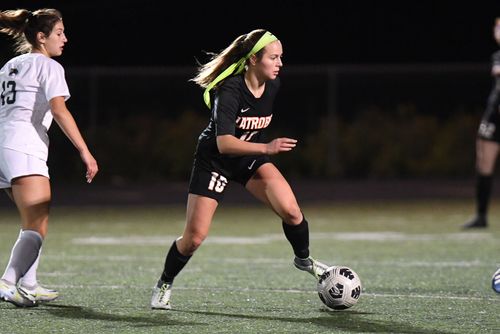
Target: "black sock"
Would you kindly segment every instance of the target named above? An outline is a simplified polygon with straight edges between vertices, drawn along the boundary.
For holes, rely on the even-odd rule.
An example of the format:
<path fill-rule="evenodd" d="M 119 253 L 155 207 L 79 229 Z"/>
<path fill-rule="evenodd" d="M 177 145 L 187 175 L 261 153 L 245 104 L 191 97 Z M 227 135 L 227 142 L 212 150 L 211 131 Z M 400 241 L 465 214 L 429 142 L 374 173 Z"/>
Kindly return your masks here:
<path fill-rule="evenodd" d="M 484 217 L 486 216 L 491 195 L 493 180 L 492 175 L 478 175 L 476 182 L 476 192 L 477 210 L 477 214 Z"/>
<path fill-rule="evenodd" d="M 294 226 L 282 222 L 284 233 L 287 239 L 290 243 L 293 249 L 295 256 L 301 258 L 305 258 L 309 257 L 309 234 L 308 223 L 304 216 L 302 223 Z"/>
<path fill-rule="evenodd" d="M 164 268 L 163 272 L 161 276 L 161 281 L 171 284 L 177 275 L 183 268 L 187 263 L 192 256 L 184 256 L 178 251 L 175 240 L 170 248 L 165 260 Z"/>

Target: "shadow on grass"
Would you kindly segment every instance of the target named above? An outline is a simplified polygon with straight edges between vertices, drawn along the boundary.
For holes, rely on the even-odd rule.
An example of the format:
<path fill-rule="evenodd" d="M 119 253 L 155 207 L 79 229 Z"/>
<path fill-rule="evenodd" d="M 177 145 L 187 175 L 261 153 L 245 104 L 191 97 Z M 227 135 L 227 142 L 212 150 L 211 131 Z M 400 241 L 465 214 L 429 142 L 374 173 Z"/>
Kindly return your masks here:
<path fill-rule="evenodd" d="M 45 304 L 42 308 L 38 308 L 38 310 L 42 310 L 47 312 L 56 317 L 70 319 L 75 319 L 98 320 L 108 322 L 128 323 L 134 327 L 168 326 L 182 326 L 207 325 L 202 323 L 197 323 L 193 321 L 183 322 L 173 319 L 172 318 L 168 311 L 151 311 L 151 316 L 139 316 L 121 315 L 95 311 L 94 309 L 78 306 L 56 304 Z"/>
<path fill-rule="evenodd" d="M 229 318 L 248 319 L 277 321 L 301 324 L 310 323 L 332 330 L 339 330 L 354 333 L 389 333 L 412 334 L 451 334 L 450 332 L 446 332 L 434 329 L 425 329 L 412 326 L 406 323 L 391 321 L 384 321 L 370 320 L 366 319 L 365 315 L 370 315 L 371 313 L 351 311 L 330 311 L 322 309 L 322 311 L 326 316 L 311 318 L 285 317 L 266 316 L 230 313 L 212 312 L 181 310 L 171 310 L 171 312 L 180 312 L 194 314 L 198 314 L 229 317 Z"/>
<path fill-rule="evenodd" d="M 206 326 L 209 324 L 192 321 L 184 322 L 173 319 L 172 315 L 175 313 L 196 314 L 207 316 L 219 316 L 237 319 L 271 321 L 294 323 L 302 325 L 309 323 L 332 330 L 337 330 L 355 333 L 389 333 L 412 334 L 452 334 L 449 332 L 442 331 L 435 329 L 425 329 L 409 325 L 408 323 L 386 320 L 369 320 L 366 316 L 373 313 L 351 311 L 330 311 L 325 309 L 321 309 L 322 316 L 310 318 L 284 317 L 207 311 L 199 311 L 176 309 L 168 311 L 151 311 L 151 316 L 138 316 L 120 315 L 96 311 L 86 307 L 56 304 L 47 304 L 42 308 L 36 308 L 37 310 L 47 312 L 56 317 L 71 319 L 76 319 L 97 320 L 109 322 L 129 323 L 130 326 L 137 327 L 168 326 Z M 189 317 L 190 320 L 195 317 Z"/>

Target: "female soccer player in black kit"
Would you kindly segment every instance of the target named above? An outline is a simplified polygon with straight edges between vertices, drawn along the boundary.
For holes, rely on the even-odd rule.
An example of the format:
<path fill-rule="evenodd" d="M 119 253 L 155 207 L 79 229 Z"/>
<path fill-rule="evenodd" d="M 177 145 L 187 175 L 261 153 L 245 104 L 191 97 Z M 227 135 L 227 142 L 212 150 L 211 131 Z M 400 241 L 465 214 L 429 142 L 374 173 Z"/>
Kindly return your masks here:
<path fill-rule="evenodd" d="M 493 175 L 496 161 L 500 148 L 500 50 L 492 54 L 492 68 L 491 72 L 494 79 L 494 84 L 488 99 L 487 106 L 483 115 L 478 131 L 476 144 L 476 215 L 472 220 L 463 225 L 464 229 L 477 228 L 485 228 L 488 224 L 487 219 L 488 205 L 490 201 L 493 181 Z M 494 38 L 500 46 L 500 17 L 495 19 L 494 32 Z"/>
<path fill-rule="evenodd" d="M 294 265 L 318 278 L 328 266 L 317 261 L 309 256 L 309 235 L 308 224 L 287 181 L 271 161 L 268 156 L 290 151 L 296 146 L 296 140 L 288 138 L 277 138 L 267 143 L 263 141 L 262 132 L 270 123 L 273 117 L 273 103 L 280 86 L 278 75 L 282 65 L 282 44 L 273 34 L 265 30 L 257 29 L 236 38 L 226 49 L 212 57 L 211 61 L 199 67 L 199 73 L 191 80 L 205 89 L 204 98 L 206 104 L 211 110 L 211 117 L 208 125 L 199 137 L 190 179 L 185 228 L 182 236 L 173 242 L 167 254 L 162 275 L 153 289 L 151 304 L 152 309 L 171 309 L 170 296 L 173 281 L 208 234 L 213 216 L 229 182 L 234 181 L 241 184 L 258 199 L 272 208 L 281 219 L 285 236 L 292 246 L 295 256 Z"/>

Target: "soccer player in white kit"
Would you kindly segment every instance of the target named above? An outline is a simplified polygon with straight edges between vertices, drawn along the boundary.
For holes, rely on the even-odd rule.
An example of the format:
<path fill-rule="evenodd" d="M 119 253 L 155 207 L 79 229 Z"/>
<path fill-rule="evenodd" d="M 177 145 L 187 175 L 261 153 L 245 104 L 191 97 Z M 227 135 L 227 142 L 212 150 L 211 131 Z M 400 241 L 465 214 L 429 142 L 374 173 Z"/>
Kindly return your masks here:
<path fill-rule="evenodd" d="M 49 139 L 47 132 L 54 119 L 65 134 L 79 152 L 82 160 L 86 167 L 86 181 L 90 183 L 98 171 L 98 165 L 88 148 L 65 102 L 70 96 L 63 67 L 52 58 L 61 55 L 67 40 L 61 14 L 57 9 L 40 9 L 33 12 L 24 9 L 0 11 L 0 32 L 11 36 L 16 43 L 16 51 L 20 54 L 9 61 L 0 69 L 0 188 L 4 189 L 17 206 L 21 219 L 21 229 L 17 240 L 14 244 L 4 273 L 0 280 L 0 299 L 21 307 L 35 306 L 39 303 L 53 300 L 59 296 L 57 291 L 45 288 L 38 284 L 36 274 L 43 242 L 47 232 L 51 191 L 47 164 Z"/>

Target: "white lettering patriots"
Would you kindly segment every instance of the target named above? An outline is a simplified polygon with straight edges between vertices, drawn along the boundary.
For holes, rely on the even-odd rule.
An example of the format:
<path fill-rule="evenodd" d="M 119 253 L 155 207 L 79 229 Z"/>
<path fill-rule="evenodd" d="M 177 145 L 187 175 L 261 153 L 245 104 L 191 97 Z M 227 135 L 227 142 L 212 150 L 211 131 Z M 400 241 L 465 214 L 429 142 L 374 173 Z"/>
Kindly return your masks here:
<path fill-rule="evenodd" d="M 251 130 L 262 129 L 268 127 L 271 122 L 272 119 L 272 115 L 264 117 L 238 117 L 236 121 L 236 124 L 237 128 L 245 130 Z"/>

